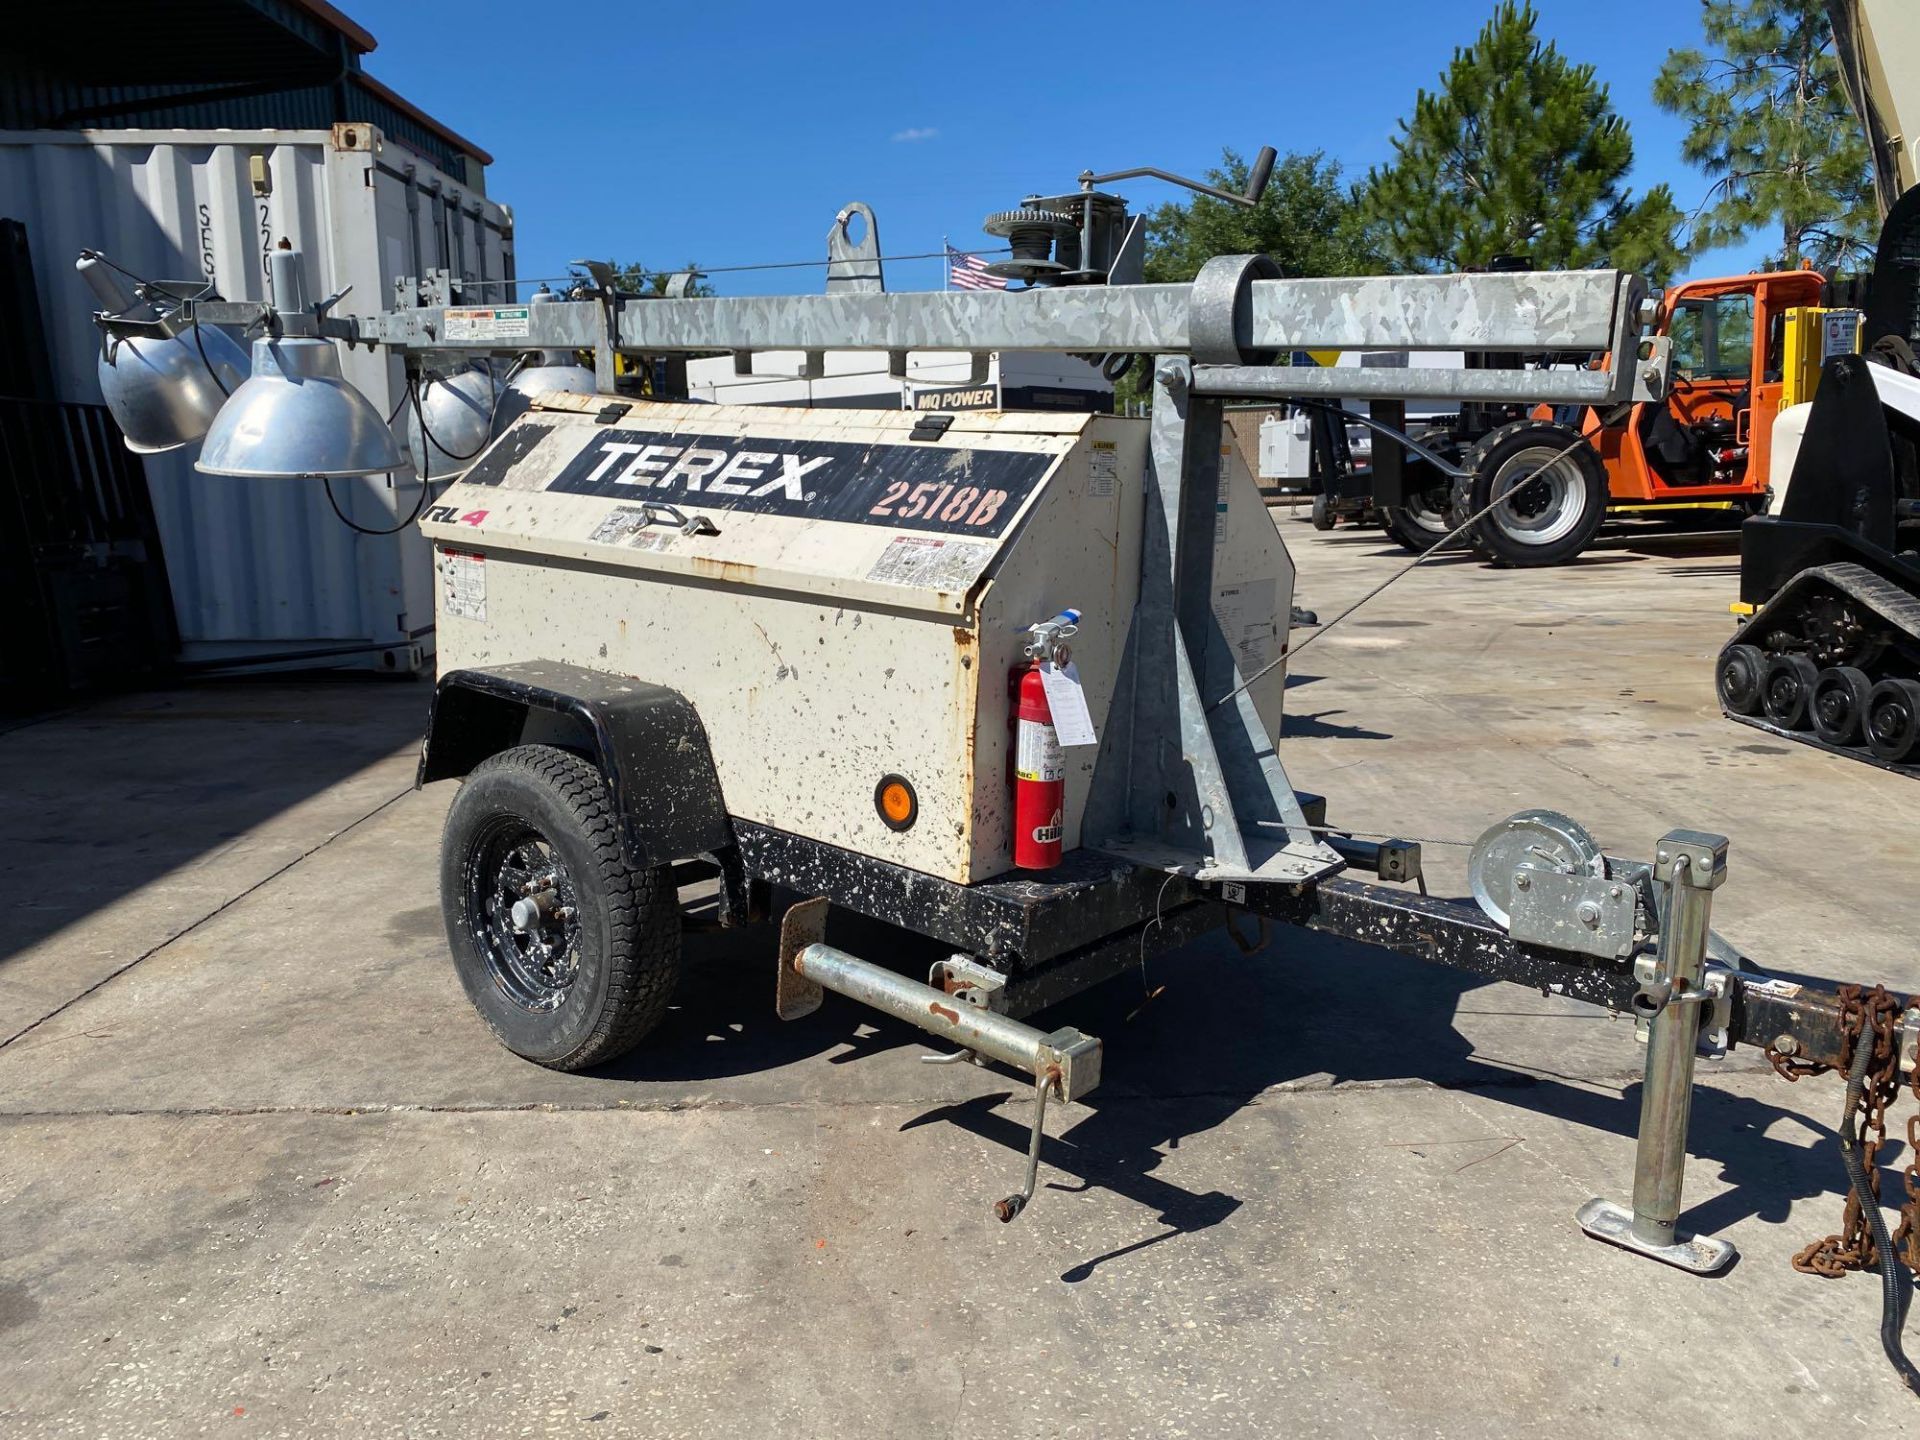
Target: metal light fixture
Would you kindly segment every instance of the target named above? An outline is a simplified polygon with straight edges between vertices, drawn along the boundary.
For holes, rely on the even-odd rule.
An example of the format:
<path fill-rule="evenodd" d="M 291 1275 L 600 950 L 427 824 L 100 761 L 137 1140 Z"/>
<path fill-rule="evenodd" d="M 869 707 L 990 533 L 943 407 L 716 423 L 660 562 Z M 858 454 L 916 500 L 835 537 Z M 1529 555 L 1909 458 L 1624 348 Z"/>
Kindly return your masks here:
<path fill-rule="evenodd" d="M 493 438 L 492 422 L 503 390 L 497 378 L 481 364 L 449 376 L 431 375 L 425 378 L 409 408 L 406 435 L 409 456 L 417 474 L 429 482 L 455 479 L 466 471 Z"/>
<path fill-rule="evenodd" d="M 207 432 L 196 468 L 203 473 L 251 478 L 340 478 L 396 471 L 409 465 L 403 449 L 375 406 L 342 376 L 337 348 L 328 340 L 287 336 L 259 339 L 253 345 L 253 375 L 227 400 Z"/>
<path fill-rule="evenodd" d="M 103 336 L 97 371 L 102 395 L 130 450 L 142 454 L 167 452 L 195 442 L 204 435 L 228 397 L 249 378 L 248 353 L 223 330 L 194 321 L 180 325 L 177 315 L 161 314 L 146 320 L 127 318 L 142 303 L 130 294 L 99 255 L 86 251 L 75 267 L 102 304 Z"/>
<path fill-rule="evenodd" d="M 305 299 L 298 252 L 283 247 L 268 257 L 276 307 L 265 316 L 273 332 L 253 343 L 253 374 L 226 402 L 208 430 L 195 468 L 205 473 L 250 478 L 343 478 L 407 469 L 405 451 L 373 403 L 342 376 L 338 351 L 332 342 L 309 333 L 340 295 L 309 310 Z"/>

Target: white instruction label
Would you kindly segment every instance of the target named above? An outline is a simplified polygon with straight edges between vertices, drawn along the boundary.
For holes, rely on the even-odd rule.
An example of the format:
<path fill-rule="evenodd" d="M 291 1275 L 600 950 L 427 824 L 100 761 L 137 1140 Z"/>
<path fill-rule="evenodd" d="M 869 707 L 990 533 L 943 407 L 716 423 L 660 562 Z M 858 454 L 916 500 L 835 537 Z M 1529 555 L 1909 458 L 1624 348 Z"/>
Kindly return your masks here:
<path fill-rule="evenodd" d="M 994 545 L 983 542 L 927 536 L 897 536 L 891 540 L 866 575 L 871 581 L 958 593 L 969 591 L 992 558 Z"/>
<path fill-rule="evenodd" d="M 1017 779 L 1027 781 L 1050 782 L 1064 780 L 1065 771 L 1063 754 L 1054 727 L 1028 720 L 1018 722 L 1015 770 Z"/>
<path fill-rule="evenodd" d="M 1110 498 L 1116 493 L 1118 468 L 1117 445 L 1110 441 L 1093 441 L 1089 448 L 1088 493 L 1093 498 Z"/>
<path fill-rule="evenodd" d="M 1277 583 L 1271 577 L 1216 588 L 1213 601 L 1214 614 L 1225 638 L 1233 650 L 1235 663 L 1242 678 L 1250 677 L 1271 662 L 1279 632 L 1276 611 Z"/>
<path fill-rule="evenodd" d="M 1214 543 L 1217 548 L 1225 544 L 1228 531 L 1229 507 L 1228 501 L 1233 453 L 1232 446 L 1222 444 L 1221 449 L 1221 460 L 1217 481 L 1214 534 Z"/>
<path fill-rule="evenodd" d="M 498 340 L 527 338 L 530 334 L 530 311 L 528 306 L 446 309 L 444 313 L 444 332 L 446 340 Z"/>
<path fill-rule="evenodd" d="M 1091 719 L 1077 665 L 1070 661 L 1065 667 L 1056 667 L 1049 660 L 1041 664 L 1041 676 L 1049 708 L 1060 745 L 1067 747 L 1097 744 L 1097 737 Z"/>
<path fill-rule="evenodd" d="M 437 551 L 436 559 L 440 582 L 440 610 L 445 615 L 485 622 L 487 618 L 485 557 L 478 554 L 442 548 Z"/>

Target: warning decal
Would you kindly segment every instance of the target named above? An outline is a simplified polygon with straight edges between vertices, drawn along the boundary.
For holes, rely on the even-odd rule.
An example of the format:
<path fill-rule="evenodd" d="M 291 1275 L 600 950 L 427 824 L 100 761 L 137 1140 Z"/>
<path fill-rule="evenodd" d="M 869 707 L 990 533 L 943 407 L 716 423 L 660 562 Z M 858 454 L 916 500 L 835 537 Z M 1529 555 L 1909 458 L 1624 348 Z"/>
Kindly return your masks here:
<path fill-rule="evenodd" d="M 477 341 L 524 339 L 530 335 L 530 309 L 526 306 L 446 309 L 444 313 L 445 339 Z"/>
<path fill-rule="evenodd" d="M 484 622 L 487 618 L 485 557 L 477 554 L 442 548 L 436 551 L 436 567 L 438 571 L 441 614 Z"/>

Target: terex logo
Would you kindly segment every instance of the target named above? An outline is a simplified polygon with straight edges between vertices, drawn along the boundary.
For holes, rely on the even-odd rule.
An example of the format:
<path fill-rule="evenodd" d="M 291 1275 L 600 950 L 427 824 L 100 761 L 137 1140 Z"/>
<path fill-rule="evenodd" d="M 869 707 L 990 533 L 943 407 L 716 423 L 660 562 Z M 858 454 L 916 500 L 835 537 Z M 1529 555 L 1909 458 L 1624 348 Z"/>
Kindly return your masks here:
<path fill-rule="evenodd" d="M 583 477 L 586 485 L 607 484 L 652 487 L 679 487 L 688 492 L 753 498 L 779 493 L 796 502 L 809 498 L 803 483 L 806 476 L 830 462 L 831 456 L 806 457 L 786 452 L 739 451 L 734 453 L 701 447 L 609 441 L 601 447 L 597 464 Z"/>
<path fill-rule="evenodd" d="M 756 435 L 596 427 L 543 486 L 548 492 L 614 498 L 669 500 L 722 517 L 761 514 L 938 533 L 999 536 L 1017 519 L 1025 499 L 1057 461 L 1054 451 L 988 449 L 984 444 L 910 440 L 903 425 L 898 440 Z"/>

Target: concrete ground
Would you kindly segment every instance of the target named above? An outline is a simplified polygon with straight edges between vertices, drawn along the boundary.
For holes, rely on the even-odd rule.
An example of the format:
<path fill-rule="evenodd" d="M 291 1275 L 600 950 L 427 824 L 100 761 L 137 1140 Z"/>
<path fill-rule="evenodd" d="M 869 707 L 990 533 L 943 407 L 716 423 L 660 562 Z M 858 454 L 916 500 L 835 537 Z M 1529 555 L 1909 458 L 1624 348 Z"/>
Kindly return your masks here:
<path fill-rule="evenodd" d="M 835 1000 L 795 1025 L 772 1019 L 770 935 L 690 942 L 690 981 L 650 1046 L 603 1074 L 559 1076 L 496 1047 L 458 992 L 439 927 L 434 850 L 450 787 L 409 790 L 423 685 L 259 682 L 119 698 L 0 734 L 0 864 L 11 881 L 0 921 L 0 1429 L 10 1436 L 240 1434 L 950 1436 L 1697 1436 L 1911 1430 L 1920 1412 L 1878 1356 L 1874 1283 L 1796 1276 L 1787 1257 L 1838 1222 L 1837 1083 L 1781 1083 L 1750 1050 L 1709 1068 L 1695 1113 L 1686 1225 L 1735 1240 L 1743 1258 L 1725 1277 L 1704 1281 L 1584 1239 L 1571 1214 L 1590 1195 L 1627 1193 L 1640 1059 L 1629 1025 L 1567 1003 L 1290 931 L 1252 960 L 1217 936 L 1153 964 L 1154 1003 L 1124 979 L 1055 1013 L 1107 1040 L 1107 1082 L 1086 1104 L 1049 1113 L 1043 1193 L 1017 1225 L 997 1225 L 987 1207 L 1017 1182 L 1029 1109 L 1017 1080 L 990 1070 L 921 1067 L 916 1035 Z M 1735 560 L 1728 540 L 1613 543 L 1566 571 L 1505 573 L 1450 559 L 1415 573 L 1298 656 L 1283 760 L 1344 825 L 1450 841 L 1528 804 L 1565 808 L 1627 854 L 1682 824 L 1734 837 L 1715 924 L 1779 972 L 1920 986 L 1912 948 L 1912 784 L 1723 722 L 1711 701 L 1709 659 L 1727 630 Z M 1401 560 L 1375 531 L 1316 533 L 1285 520 L 1307 603 L 1327 619 Z M 1461 892 L 1464 849 L 1428 846 L 1438 891 Z"/>

